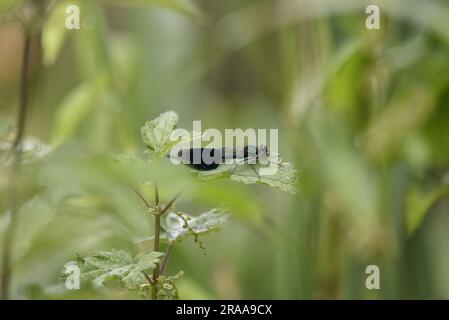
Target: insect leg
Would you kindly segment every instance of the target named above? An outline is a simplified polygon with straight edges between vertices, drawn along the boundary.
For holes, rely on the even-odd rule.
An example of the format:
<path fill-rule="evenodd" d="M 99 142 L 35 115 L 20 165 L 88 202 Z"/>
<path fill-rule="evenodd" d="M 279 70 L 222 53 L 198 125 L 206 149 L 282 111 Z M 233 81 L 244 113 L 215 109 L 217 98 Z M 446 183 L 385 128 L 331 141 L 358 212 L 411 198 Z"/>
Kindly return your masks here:
<path fill-rule="evenodd" d="M 259 181 L 261 180 L 260 176 L 255 168 L 253 164 L 250 164 L 250 166 L 257 176 Z"/>

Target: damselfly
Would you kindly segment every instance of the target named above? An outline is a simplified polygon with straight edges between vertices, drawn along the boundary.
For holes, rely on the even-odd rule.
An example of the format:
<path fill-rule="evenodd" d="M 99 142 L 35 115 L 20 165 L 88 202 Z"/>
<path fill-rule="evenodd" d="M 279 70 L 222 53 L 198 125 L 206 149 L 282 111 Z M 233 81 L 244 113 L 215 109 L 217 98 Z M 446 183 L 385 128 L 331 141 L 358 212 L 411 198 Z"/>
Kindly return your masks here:
<path fill-rule="evenodd" d="M 235 172 L 237 166 L 244 164 L 249 165 L 260 180 L 260 176 L 254 166 L 256 164 L 260 164 L 265 165 L 272 162 L 269 158 L 270 155 L 268 147 L 263 145 L 259 146 L 245 145 L 244 147 L 228 148 L 230 147 L 220 148 L 191 148 L 181 149 L 177 152 L 172 152 L 167 155 L 170 159 L 188 166 L 193 169 L 200 171 L 212 171 L 218 169 L 220 165 L 226 164 L 229 165 L 234 165 L 232 170 L 231 175 Z"/>

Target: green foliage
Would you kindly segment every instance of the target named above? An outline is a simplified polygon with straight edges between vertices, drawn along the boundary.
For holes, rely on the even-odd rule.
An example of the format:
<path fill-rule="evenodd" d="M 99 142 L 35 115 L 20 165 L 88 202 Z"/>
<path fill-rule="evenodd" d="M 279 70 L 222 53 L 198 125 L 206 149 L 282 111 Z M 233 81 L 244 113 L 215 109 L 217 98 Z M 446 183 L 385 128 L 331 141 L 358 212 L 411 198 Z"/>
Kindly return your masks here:
<path fill-rule="evenodd" d="M 170 243 L 178 242 L 190 235 L 197 241 L 199 235 L 204 235 L 212 231 L 216 231 L 224 225 L 229 217 L 229 213 L 225 210 L 216 208 L 196 216 L 191 216 L 185 213 L 177 212 L 171 212 L 167 214 L 162 225 L 164 232 L 162 237 L 167 239 Z"/>
<path fill-rule="evenodd" d="M 292 163 L 288 162 L 283 162 L 281 157 L 277 155 L 270 155 L 268 158 L 269 163 L 275 166 L 277 170 L 274 174 L 266 175 L 260 175 L 260 167 L 265 167 L 267 166 L 259 163 L 252 165 L 244 163 L 229 164 L 225 164 L 220 168 L 211 171 L 198 173 L 198 177 L 204 180 L 207 180 L 221 178 L 229 178 L 232 180 L 246 184 L 251 184 L 260 183 L 293 194 L 297 192 L 296 184 L 299 175 L 299 171 L 295 169 Z"/>
<path fill-rule="evenodd" d="M 192 1 L 188 0 L 129 0 L 125 1 L 117 0 L 101 0 L 102 2 L 116 5 L 125 6 L 160 6 L 191 17 L 200 21 L 205 21 L 206 16 Z"/>
<path fill-rule="evenodd" d="M 43 27 L 42 34 L 43 57 L 43 61 L 45 65 L 50 65 L 54 63 L 62 47 L 68 31 L 65 27 L 65 20 L 66 18 L 65 11 L 70 2 L 64 1 L 60 1 L 52 11 L 50 16 L 45 23 Z"/>
<path fill-rule="evenodd" d="M 68 139 L 95 107 L 102 89 L 105 87 L 106 80 L 103 75 L 99 75 L 95 80 L 88 82 L 82 84 L 70 92 L 63 100 L 57 109 L 57 112 L 55 116 L 52 138 L 52 145 L 56 146 Z"/>
<path fill-rule="evenodd" d="M 295 185 L 300 171 L 294 169 L 293 163 L 283 162 L 281 157 L 276 154 L 270 154 L 265 160 L 266 164 L 261 164 L 261 161 L 254 165 L 245 163 L 237 159 L 234 164 L 223 163 L 215 170 L 203 172 L 195 172 L 200 179 L 206 180 L 224 178 L 229 178 L 235 181 L 247 184 L 252 184 L 259 183 L 291 193 L 297 193 Z M 149 150 L 150 158 L 158 160 L 168 153 L 177 143 L 184 143 L 201 137 L 197 134 L 193 133 L 187 136 L 178 137 L 175 131 L 175 128 L 178 121 L 178 116 L 173 110 L 162 114 L 155 119 L 147 122 L 141 130 L 142 140 Z M 276 170 L 274 174 L 266 175 L 260 175 L 260 167 L 266 167 L 271 164 Z M 178 139 L 171 139 L 176 136 Z"/>
<path fill-rule="evenodd" d="M 449 298 L 449 258 L 447 177 L 449 170 L 449 76 L 449 10 L 447 1 L 398 0 L 381 2 L 381 30 L 366 30 L 364 24 L 366 1 L 270 1 L 125 0 L 75 1 L 81 8 L 81 30 L 67 31 L 64 27 L 64 1 L 46 1 L 50 10 L 33 22 L 33 43 L 42 43 L 43 66 L 39 66 L 39 46 L 33 46 L 30 73 L 30 103 L 26 121 L 20 177 L 11 182 L 11 146 L 17 130 L 17 112 L 20 100 L 21 21 L 32 18 L 34 5 L 45 1 L 0 0 L 1 35 L 7 44 L 0 51 L 0 91 L 0 253 L 13 205 L 19 208 L 12 253 L 11 298 L 62 299 L 125 299 L 152 296 L 152 286 L 140 276 L 141 288 L 117 290 L 123 280 L 105 280 L 101 290 L 82 285 L 81 290 L 67 290 L 58 277 L 65 262 L 77 252 L 83 257 L 112 248 L 135 253 L 153 249 L 155 181 L 160 191 L 159 211 L 181 190 L 185 190 L 170 210 L 160 217 L 164 227 L 169 216 L 181 240 L 171 243 L 174 247 L 164 274 L 159 275 L 158 298 L 199 299 L 306 299 Z M 264 165 L 228 164 L 213 172 L 199 172 L 171 164 L 163 155 L 173 146 L 164 133 L 192 119 L 201 119 L 205 125 L 219 129 L 243 127 L 279 128 L 281 157 L 295 163 L 295 169 L 277 155 L 269 156 L 281 165 L 276 176 L 257 176 Z M 191 213 L 212 212 L 215 207 L 228 208 L 232 214 L 228 227 L 204 237 L 191 224 L 202 216 Z M 143 155 L 139 129 L 145 120 L 167 110 L 167 105 L 179 114 L 180 121 L 173 126 L 155 122 L 144 130 L 150 161 Z M 381 268 L 382 290 L 364 290 L 365 270 L 367 264 L 376 264 Z M 207 240 L 209 257 L 203 257 L 191 239 Z M 199 24 L 205 15 L 194 3 L 202 6 L 210 20 L 208 25 Z M 14 203 L 11 185 L 17 183 L 20 191 Z M 161 241 L 160 251 L 167 252 L 170 241 Z M 215 231 L 215 221 L 226 220 L 221 216 L 208 222 Z M 143 204 L 133 189 L 139 192 L 150 205 Z M 300 183 L 293 183 L 298 174 L 298 165 L 301 169 Z M 186 275 L 177 280 L 177 271 L 183 269 Z M 196 138 L 193 132 L 178 142 Z M 147 239 L 136 246 L 136 239 Z"/>
<path fill-rule="evenodd" d="M 157 160 L 164 156 L 178 141 L 176 139 L 175 141 L 171 140 L 171 135 L 174 130 L 176 125 L 178 121 L 178 116 L 174 111 L 169 111 L 160 115 L 160 116 L 153 120 L 146 122 L 144 127 L 142 127 L 141 132 L 142 140 L 149 150 L 148 152 L 151 159 Z"/>
<path fill-rule="evenodd" d="M 158 298 L 158 299 L 167 300 L 175 300 L 179 299 L 179 295 L 177 287 L 174 282 L 178 280 L 184 273 L 185 272 L 181 271 L 176 274 L 172 276 L 165 276 L 163 275 L 158 278 L 159 283 Z"/>
<path fill-rule="evenodd" d="M 76 261 L 72 263 L 77 263 L 81 271 L 81 276 L 84 281 L 90 282 L 96 287 L 101 287 L 107 284 L 108 282 L 119 281 L 124 288 L 134 290 L 138 288 L 147 281 L 144 273 L 150 273 L 157 265 L 164 254 L 160 252 L 143 252 L 133 257 L 129 252 L 122 250 L 112 250 L 108 251 L 102 251 L 83 258 L 78 256 Z"/>

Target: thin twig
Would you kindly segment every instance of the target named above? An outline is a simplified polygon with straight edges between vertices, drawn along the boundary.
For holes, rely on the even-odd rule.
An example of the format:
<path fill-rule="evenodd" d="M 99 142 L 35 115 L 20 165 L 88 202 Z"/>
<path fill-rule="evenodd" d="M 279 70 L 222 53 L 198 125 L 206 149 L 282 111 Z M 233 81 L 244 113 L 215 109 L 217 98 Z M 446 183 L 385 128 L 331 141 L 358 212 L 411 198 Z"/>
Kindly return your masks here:
<path fill-rule="evenodd" d="M 132 188 L 133 190 L 140 198 L 144 203 L 147 208 L 150 208 L 151 206 L 146 200 L 144 197 L 137 189 L 133 188 Z"/>
<path fill-rule="evenodd" d="M 179 197 L 182 193 L 182 191 L 180 192 L 174 196 L 164 208 L 164 209 L 161 210 L 160 215 L 163 215 L 165 213 L 172 207 L 175 202 Z"/>
<path fill-rule="evenodd" d="M 155 215 L 155 225 L 154 244 L 154 251 L 158 252 L 160 249 L 160 214 L 156 214 L 158 215 Z M 159 267 L 160 266 L 156 265 L 153 271 L 153 280 L 152 287 L 153 285 L 152 292 L 152 298 L 153 300 L 157 300 L 157 286 L 159 274 Z"/>
<path fill-rule="evenodd" d="M 160 232 L 161 228 L 160 221 L 161 216 L 169 210 L 173 205 L 180 195 L 181 195 L 182 191 L 175 195 L 169 202 L 161 211 L 159 208 L 159 194 L 157 184 L 154 185 L 155 192 L 156 212 L 154 215 L 155 217 L 154 241 L 154 251 L 160 252 Z M 157 289 L 159 273 L 159 264 L 153 271 L 153 282 L 152 295 L 152 299 L 157 300 Z"/>
<path fill-rule="evenodd" d="M 144 274 L 144 275 L 147 281 L 153 286 L 154 286 L 154 283 L 150 276 L 144 271 L 141 272 Z"/>
<path fill-rule="evenodd" d="M 154 251 L 159 252 L 160 248 L 160 218 L 161 212 L 159 208 L 159 193 L 158 188 L 156 182 L 154 185 L 155 203 L 156 207 L 154 232 Z M 153 271 L 152 297 L 153 300 L 157 300 L 157 286 L 159 274 L 159 265 L 156 265 Z"/>
<path fill-rule="evenodd" d="M 170 243 L 168 247 L 165 255 L 160 267 L 160 272 L 159 270 L 160 275 L 163 275 L 164 272 L 170 255 L 173 249 L 174 245 L 173 243 Z"/>
<path fill-rule="evenodd" d="M 154 184 L 154 191 L 155 201 L 155 205 L 158 206 L 159 204 L 159 192 L 158 187 L 156 181 Z"/>

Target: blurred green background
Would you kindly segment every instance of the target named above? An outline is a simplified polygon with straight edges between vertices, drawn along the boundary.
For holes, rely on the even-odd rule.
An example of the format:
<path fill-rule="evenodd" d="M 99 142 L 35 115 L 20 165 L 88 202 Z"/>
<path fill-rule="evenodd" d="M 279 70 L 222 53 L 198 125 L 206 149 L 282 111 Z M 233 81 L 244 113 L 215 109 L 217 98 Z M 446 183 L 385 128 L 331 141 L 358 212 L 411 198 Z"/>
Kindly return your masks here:
<path fill-rule="evenodd" d="M 230 181 L 218 181 L 196 185 L 179 199 L 177 207 L 195 215 L 217 206 L 229 207 L 233 212 L 227 227 L 203 239 L 207 256 L 190 239 L 175 247 L 168 272 L 185 271 L 178 283 L 181 299 L 346 299 L 449 298 L 449 3 L 445 0 L 362 1 L 358 0 L 270 0 L 188 1 L 184 0 L 34 1 L 7 0 L 0 7 L 0 150 L 5 154 L 16 127 L 23 31 L 15 21 L 17 11 L 40 20 L 33 31 L 31 70 L 32 91 L 25 138 L 31 159 L 23 163 L 20 180 L 21 207 L 12 252 L 12 298 L 134 298 L 123 292 L 88 289 L 68 292 L 60 289 L 59 275 L 65 263 L 76 255 L 111 248 L 137 250 L 133 241 L 152 234 L 152 221 L 128 185 L 127 172 L 107 165 L 93 155 L 124 153 L 145 157 L 139 131 L 144 122 L 169 109 L 180 115 L 179 126 L 191 130 L 193 119 L 210 128 L 279 128 L 281 153 L 301 171 L 296 196 L 258 185 L 249 186 Z M 0 244 L 8 224 L 10 188 L 7 162 L 0 167 Z M 169 201 L 183 183 L 181 170 L 167 167 L 168 174 L 161 187 L 162 201 Z M 70 3 L 81 7 L 81 30 L 65 29 L 65 7 Z M 377 4 L 381 10 L 381 30 L 365 29 L 366 5 Z M 365 289 L 366 267 L 373 264 L 380 267 L 380 290 Z"/>

